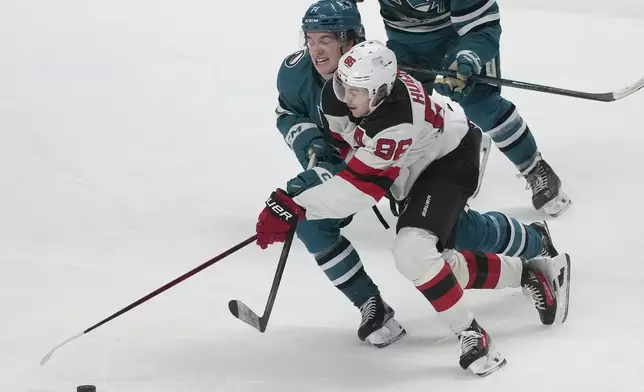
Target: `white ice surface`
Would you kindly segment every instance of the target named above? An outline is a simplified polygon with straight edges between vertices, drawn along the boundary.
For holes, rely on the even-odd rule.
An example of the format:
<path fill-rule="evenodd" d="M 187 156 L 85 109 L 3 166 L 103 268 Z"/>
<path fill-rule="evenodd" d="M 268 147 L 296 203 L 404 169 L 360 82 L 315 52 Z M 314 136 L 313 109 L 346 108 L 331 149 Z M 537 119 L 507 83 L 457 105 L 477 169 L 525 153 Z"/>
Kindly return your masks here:
<path fill-rule="evenodd" d="M 357 341 L 358 312 L 334 289 L 299 242 L 294 245 L 268 329 L 263 335 L 231 317 L 227 301 L 239 298 L 261 313 L 280 250 L 278 245 L 263 253 L 253 244 L 147 303 L 62 348 L 44 368 L 37 363 L 50 348 L 253 234 L 256 217 L 267 195 L 297 172 L 297 165 L 274 126 L 275 74 L 283 57 L 297 48 L 299 21 L 309 1 L 273 1 L 21 0 L 0 5 L 0 374 L 0 392 L 72 392 L 78 384 L 96 384 L 99 392 L 314 391 L 643 391 L 644 267 L 642 252 L 641 196 L 643 175 L 642 92 L 615 103 L 599 103 L 506 88 L 503 95 L 514 101 L 533 131 L 546 160 L 556 169 L 575 205 L 562 217 L 548 220 L 558 248 L 573 255 L 571 314 L 565 326 L 545 328 L 518 290 L 467 293 L 466 299 L 508 359 L 508 367 L 483 380 L 459 370 L 455 340 L 420 294 L 397 273 L 389 249 L 394 233 L 383 229 L 369 210 L 359 214 L 346 233 L 359 251 L 367 269 L 409 333 L 401 342 L 380 351 Z M 597 2 L 561 1 L 562 12 L 535 0 L 502 1 L 504 77 L 594 92 L 618 89 L 644 76 L 644 8 L 640 1 Z M 529 197 L 511 164 L 494 148 L 480 196 L 472 205 L 481 211 L 500 210 L 527 221 L 545 218 L 531 208 Z M 360 4 L 369 37 L 385 39 L 376 1 Z M 381 209 L 390 223 L 394 222 L 384 202 Z"/>

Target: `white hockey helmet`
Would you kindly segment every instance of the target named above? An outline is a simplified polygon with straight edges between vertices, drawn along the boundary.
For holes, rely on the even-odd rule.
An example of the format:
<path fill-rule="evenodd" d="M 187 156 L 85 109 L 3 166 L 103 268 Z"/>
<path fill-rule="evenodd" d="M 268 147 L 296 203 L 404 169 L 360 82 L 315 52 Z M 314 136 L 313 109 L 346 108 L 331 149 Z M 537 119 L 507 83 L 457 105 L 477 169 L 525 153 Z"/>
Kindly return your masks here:
<path fill-rule="evenodd" d="M 338 68 L 333 79 L 333 86 L 336 97 L 343 102 L 348 89 L 366 89 L 364 93 L 368 94 L 370 113 L 390 94 L 395 82 L 397 73 L 397 61 L 394 53 L 381 42 L 376 40 L 369 40 L 356 45 L 340 58 Z"/>

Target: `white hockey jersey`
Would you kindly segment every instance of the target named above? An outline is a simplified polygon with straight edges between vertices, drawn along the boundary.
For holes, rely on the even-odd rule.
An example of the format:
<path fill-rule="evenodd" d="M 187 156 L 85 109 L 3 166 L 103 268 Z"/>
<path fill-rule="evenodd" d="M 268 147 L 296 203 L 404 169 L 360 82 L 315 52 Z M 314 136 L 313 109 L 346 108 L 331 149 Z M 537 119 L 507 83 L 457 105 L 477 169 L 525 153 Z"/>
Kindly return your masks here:
<path fill-rule="evenodd" d="M 306 210 L 306 218 L 310 220 L 333 218 L 343 218 L 374 205 L 389 191 L 396 200 L 403 200 L 408 194 L 413 184 L 425 168 L 434 161 L 446 155 L 457 147 L 469 129 L 469 123 L 464 114 L 452 110 L 446 102 L 429 96 L 420 82 L 403 72 L 399 72 L 390 96 L 370 115 L 358 119 L 352 116 L 347 106 L 335 96 L 331 81 L 326 83 L 321 94 L 321 107 L 334 138 L 345 142 L 353 149 L 346 159 L 347 167 L 325 182 L 294 197 L 294 201 Z"/>

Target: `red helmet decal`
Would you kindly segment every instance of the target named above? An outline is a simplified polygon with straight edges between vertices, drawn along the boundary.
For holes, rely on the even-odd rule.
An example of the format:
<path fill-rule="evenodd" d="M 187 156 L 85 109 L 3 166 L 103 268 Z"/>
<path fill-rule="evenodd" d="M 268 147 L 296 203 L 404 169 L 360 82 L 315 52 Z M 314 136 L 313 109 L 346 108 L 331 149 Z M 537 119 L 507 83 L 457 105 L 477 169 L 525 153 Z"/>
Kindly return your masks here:
<path fill-rule="evenodd" d="M 344 63 L 347 67 L 351 68 L 356 61 L 353 57 L 349 55 L 345 58 Z"/>

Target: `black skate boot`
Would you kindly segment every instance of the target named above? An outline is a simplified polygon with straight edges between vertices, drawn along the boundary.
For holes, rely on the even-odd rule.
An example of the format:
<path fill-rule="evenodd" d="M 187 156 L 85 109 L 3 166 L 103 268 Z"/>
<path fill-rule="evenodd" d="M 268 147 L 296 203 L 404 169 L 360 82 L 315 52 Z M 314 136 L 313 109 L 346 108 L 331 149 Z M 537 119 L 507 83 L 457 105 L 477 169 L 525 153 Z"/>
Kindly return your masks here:
<path fill-rule="evenodd" d="M 522 287 L 530 296 L 539 314 L 542 323 L 546 325 L 551 325 L 555 323 L 561 324 L 565 322 L 568 314 L 570 278 L 570 259 L 569 255 L 564 253 L 553 258 L 547 257 L 539 257 L 528 260 L 524 260 L 521 282 Z"/>
<path fill-rule="evenodd" d="M 385 303 L 379 295 L 371 298 L 360 307 L 362 316 L 362 320 L 358 330 L 358 336 L 361 341 L 367 341 L 376 347 L 380 348 L 388 346 L 403 337 L 406 333 L 405 329 L 394 319 L 394 310 Z"/>
<path fill-rule="evenodd" d="M 570 205 L 570 200 L 566 194 L 561 190 L 561 181 L 546 161 L 539 156 L 535 165 L 528 173 L 522 173 L 526 179 L 533 194 L 532 199 L 532 203 L 535 209 L 539 210 L 543 209 L 547 214 L 555 217 L 561 215 Z"/>
<path fill-rule="evenodd" d="M 553 244 L 551 236 L 547 225 L 545 221 L 541 222 L 535 222 L 529 225 L 531 227 L 541 236 L 542 242 L 542 250 L 540 253 L 541 256 L 554 257 L 558 255 L 557 251 Z"/>
<path fill-rule="evenodd" d="M 471 326 L 456 335 L 459 340 L 459 346 L 458 351 L 459 357 L 459 365 L 465 370 L 469 370 L 481 377 L 486 376 L 504 366 L 507 362 L 503 355 L 495 349 L 492 340 L 485 330 L 473 319 Z"/>

